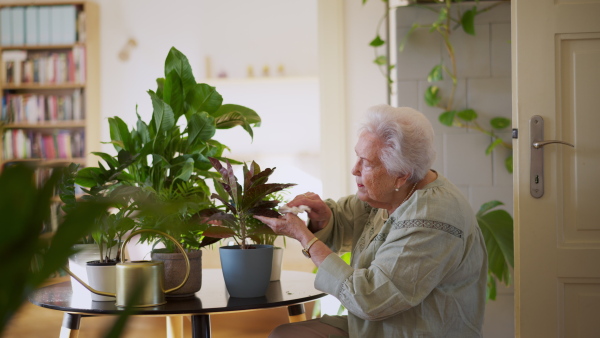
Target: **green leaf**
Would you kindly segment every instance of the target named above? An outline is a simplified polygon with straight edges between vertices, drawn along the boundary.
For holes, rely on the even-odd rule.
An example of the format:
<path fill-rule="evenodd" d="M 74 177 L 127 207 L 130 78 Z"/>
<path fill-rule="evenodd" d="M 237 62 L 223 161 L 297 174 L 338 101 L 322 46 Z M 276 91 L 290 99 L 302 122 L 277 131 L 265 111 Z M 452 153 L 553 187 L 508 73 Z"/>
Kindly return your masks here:
<path fill-rule="evenodd" d="M 137 114 L 138 118 L 137 123 L 136 122 L 137 131 L 141 143 L 144 144 L 150 142 L 151 138 L 149 131 L 148 125 L 143 121 L 142 121 L 140 116 L 138 115 Z"/>
<path fill-rule="evenodd" d="M 153 119 L 155 123 L 155 126 L 157 133 L 162 132 L 166 132 L 174 127 L 175 123 L 174 114 L 170 106 L 164 102 L 164 101 L 157 97 L 155 93 L 150 90 L 148 92 L 151 97 L 154 111 L 153 112 Z"/>
<path fill-rule="evenodd" d="M 425 100 L 428 105 L 433 107 L 437 105 L 441 100 L 439 96 L 439 87 L 433 85 L 428 87 L 425 93 Z"/>
<path fill-rule="evenodd" d="M 464 12 L 462 17 L 461 20 L 461 24 L 463 29 L 466 33 L 471 35 L 475 35 L 475 31 L 474 22 L 475 16 L 477 13 L 477 9 L 475 6 L 470 10 L 468 10 Z"/>
<path fill-rule="evenodd" d="M 245 118 L 248 123 L 253 124 L 258 124 L 262 121 L 260 117 L 254 110 L 244 106 L 235 104 L 224 104 L 212 115 L 215 117 L 219 117 L 231 112 L 236 112 L 240 114 Z"/>
<path fill-rule="evenodd" d="M 376 58 L 373 62 L 378 65 L 381 66 L 386 65 L 387 63 L 387 57 L 383 55 L 381 55 L 377 57 Z"/>
<path fill-rule="evenodd" d="M 486 149 L 485 153 L 487 154 L 485 155 L 490 155 L 492 152 L 497 146 L 502 144 L 502 139 L 498 138 L 496 138 Z"/>
<path fill-rule="evenodd" d="M 439 115 L 438 119 L 441 124 L 447 126 L 451 127 L 454 123 L 454 119 L 456 115 L 457 112 L 453 110 L 454 111 L 446 111 Z"/>
<path fill-rule="evenodd" d="M 183 83 L 177 72 L 173 69 L 166 77 L 164 84 L 163 95 L 162 100 L 172 108 L 174 115 L 175 122 L 184 112 L 184 92 Z"/>
<path fill-rule="evenodd" d="M 216 130 L 215 119 L 207 114 L 205 111 L 201 113 L 196 113 L 191 116 L 188 123 L 188 137 L 187 141 L 187 145 L 193 148 L 202 142 L 211 139 L 215 134 Z"/>
<path fill-rule="evenodd" d="M 492 119 L 491 119 L 490 123 L 491 125 L 494 129 L 498 129 L 500 130 L 506 128 L 511 125 L 511 120 L 503 117 L 497 117 Z"/>
<path fill-rule="evenodd" d="M 448 8 L 446 7 L 442 7 L 435 22 L 432 25 L 434 29 L 440 26 L 446 25 L 445 24 L 448 17 Z"/>
<path fill-rule="evenodd" d="M 212 115 L 219 109 L 223 101 L 222 96 L 217 92 L 215 88 L 207 84 L 196 84 L 187 92 L 186 101 L 192 111 L 196 112 L 200 112 L 204 111 Z"/>
<path fill-rule="evenodd" d="M 194 160 L 190 157 L 185 163 L 178 174 L 175 179 L 179 179 L 184 181 L 188 181 L 194 169 Z"/>
<path fill-rule="evenodd" d="M 181 79 L 185 92 L 191 90 L 196 84 L 192 69 L 186 56 L 180 52 L 180 51 L 173 47 L 170 50 L 165 61 L 165 76 L 166 78 L 171 71 L 175 70 Z"/>
<path fill-rule="evenodd" d="M 469 122 L 475 120 L 478 116 L 476 112 L 472 109 L 467 109 L 460 111 L 457 113 L 457 117 L 464 121 Z"/>
<path fill-rule="evenodd" d="M 215 119 L 216 128 L 221 129 L 228 129 L 237 126 L 241 126 L 248 132 L 251 137 L 253 137 L 253 132 L 251 127 L 244 116 L 237 112 L 229 112 L 224 115 L 220 116 Z"/>
<path fill-rule="evenodd" d="M 506 284 L 510 284 L 510 267 L 514 266 L 513 228 L 513 220 L 509 213 L 504 210 L 494 210 L 483 213 L 478 213 L 477 218 L 478 222 L 485 240 L 488 256 L 488 268 L 495 277 Z"/>
<path fill-rule="evenodd" d="M 102 183 L 98 179 L 101 174 L 101 169 L 93 167 L 87 167 L 79 170 L 75 179 L 75 183 L 81 186 L 85 187 L 90 188 Z"/>
<path fill-rule="evenodd" d="M 512 154 L 508 156 L 505 161 L 505 167 L 509 173 L 513 174 L 513 156 Z"/>
<path fill-rule="evenodd" d="M 92 152 L 92 154 L 93 154 L 100 157 L 110 166 L 114 168 L 119 166 L 119 163 L 117 159 L 116 159 L 112 156 L 106 153 L 100 152 Z"/>
<path fill-rule="evenodd" d="M 486 299 L 491 300 L 495 300 L 497 295 L 496 280 L 493 275 L 488 271 L 487 278 Z"/>
<path fill-rule="evenodd" d="M 369 45 L 373 47 L 377 47 L 381 46 L 385 44 L 385 41 L 381 39 L 381 38 L 378 34 L 375 38 L 371 41 Z"/>
<path fill-rule="evenodd" d="M 498 206 L 504 205 L 505 204 L 500 201 L 496 200 L 492 200 L 494 201 L 487 202 L 481 205 L 477 215 L 482 215 L 486 212 Z"/>
<path fill-rule="evenodd" d="M 428 75 L 427 80 L 430 83 L 435 82 L 443 80 L 443 65 L 439 64 L 441 65 L 438 65 L 434 66 Z"/>
<path fill-rule="evenodd" d="M 408 39 L 413 32 L 421 26 L 415 22 L 411 27 L 409 31 L 407 32 L 400 42 L 398 48 L 399 52 L 402 52 L 404 49 L 408 40 Z"/>
<path fill-rule="evenodd" d="M 115 116 L 116 117 L 108 118 L 109 124 L 110 136 L 112 141 L 117 141 L 124 146 L 122 147 L 130 150 L 132 146 L 131 141 L 131 136 L 129 132 L 128 128 L 125 122 L 119 117 Z M 113 143 L 117 151 L 121 150 L 121 147 L 117 145 L 119 143 Z"/>

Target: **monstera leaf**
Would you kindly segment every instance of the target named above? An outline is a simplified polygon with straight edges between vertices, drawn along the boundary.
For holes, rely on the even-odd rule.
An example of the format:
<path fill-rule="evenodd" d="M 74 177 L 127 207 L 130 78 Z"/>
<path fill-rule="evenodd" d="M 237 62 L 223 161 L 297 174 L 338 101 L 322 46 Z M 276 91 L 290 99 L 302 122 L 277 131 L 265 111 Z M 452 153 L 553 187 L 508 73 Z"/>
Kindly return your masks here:
<path fill-rule="evenodd" d="M 502 209 L 490 210 L 504 204 L 499 201 L 492 201 L 482 205 L 476 216 L 484 238 L 488 255 L 488 299 L 495 299 L 496 291 L 496 279 L 508 285 L 510 284 L 510 270 L 514 265 L 513 230 L 513 220 L 509 213 Z"/>

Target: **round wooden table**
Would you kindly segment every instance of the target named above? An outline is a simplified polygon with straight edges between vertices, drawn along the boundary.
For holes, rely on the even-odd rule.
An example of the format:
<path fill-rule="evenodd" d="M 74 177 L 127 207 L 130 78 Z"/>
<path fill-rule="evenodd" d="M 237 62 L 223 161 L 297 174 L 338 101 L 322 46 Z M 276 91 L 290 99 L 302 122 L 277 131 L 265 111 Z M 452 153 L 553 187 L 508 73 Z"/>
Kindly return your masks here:
<path fill-rule="evenodd" d="M 191 297 L 183 298 L 167 297 L 167 304 L 155 307 L 135 308 L 132 314 L 138 316 L 167 316 L 167 321 L 186 315 L 191 316 L 192 328 L 192 337 L 210 337 L 211 333 L 210 322 L 210 314 L 287 306 L 291 322 L 306 319 L 304 312 L 304 303 L 326 296 L 326 294 L 313 288 L 315 275 L 311 273 L 294 271 L 282 271 L 280 281 L 271 282 L 265 296 L 254 298 L 242 298 L 228 297 L 221 269 L 203 269 L 201 290 Z M 108 302 L 92 301 L 89 293 L 73 294 L 70 281 L 39 288 L 28 297 L 30 302 L 41 307 L 65 312 L 61 332 L 61 337 L 77 337 L 81 318 L 90 315 L 121 315 L 125 310 L 116 306 L 114 301 Z M 177 332 L 168 332 L 168 337 L 178 337 Z M 175 321 L 174 325 L 179 326 Z"/>

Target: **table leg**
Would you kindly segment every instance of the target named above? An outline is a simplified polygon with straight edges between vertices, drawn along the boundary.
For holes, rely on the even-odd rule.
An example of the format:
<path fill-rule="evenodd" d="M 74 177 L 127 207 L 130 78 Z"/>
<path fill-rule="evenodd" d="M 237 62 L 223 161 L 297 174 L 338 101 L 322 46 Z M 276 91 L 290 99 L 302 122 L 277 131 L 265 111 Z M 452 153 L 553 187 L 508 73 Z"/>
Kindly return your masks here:
<path fill-rule="evenodd" d="M 210 315 L 206 314 L 199 315 L 191 315 L 192 338 L 211 338 Z"/>
<path fill-rule="evenodd" d="M 306 321 L 306 317 L 304 305 L 302 304 L 296 304 L 288 306 L 288 312 L 290 324 L 291 323 L 302 321 Z"/>
<path fill-rule="evenodd" d="M 167 338 L 184 338 L 183 316 L 166 316 L 166 322 Z"/>
<path fill-rule="evenodd" d="M 80 322 L 81 316 L 80 314 L 64 313 L 63 318 L 60 334 L 59 338 L 77 338 L 79 333 Z"/>

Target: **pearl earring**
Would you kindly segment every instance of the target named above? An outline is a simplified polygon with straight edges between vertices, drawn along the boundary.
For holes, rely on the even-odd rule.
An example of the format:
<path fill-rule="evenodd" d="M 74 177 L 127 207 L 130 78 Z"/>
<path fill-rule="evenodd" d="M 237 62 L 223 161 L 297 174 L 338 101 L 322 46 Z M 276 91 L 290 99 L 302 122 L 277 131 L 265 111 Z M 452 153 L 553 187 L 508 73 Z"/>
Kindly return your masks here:
<path fill-rule="evenodd" d="M 393 189 L 397 192 L 398 190 L 399 192 L 399 188 L 398 188 Z"/>

